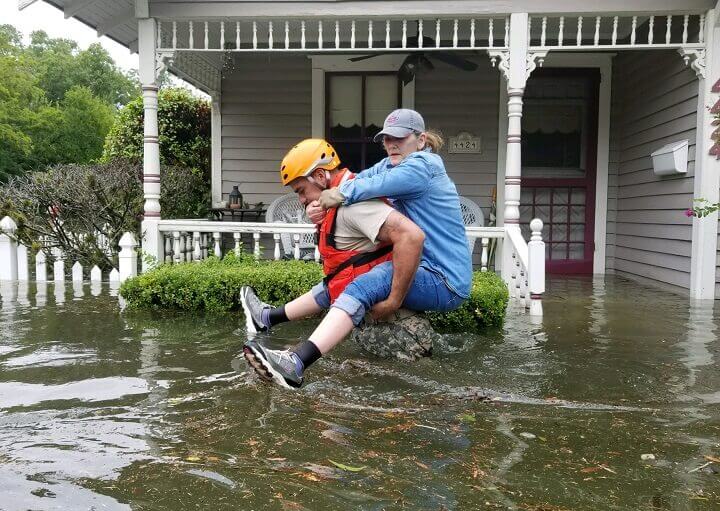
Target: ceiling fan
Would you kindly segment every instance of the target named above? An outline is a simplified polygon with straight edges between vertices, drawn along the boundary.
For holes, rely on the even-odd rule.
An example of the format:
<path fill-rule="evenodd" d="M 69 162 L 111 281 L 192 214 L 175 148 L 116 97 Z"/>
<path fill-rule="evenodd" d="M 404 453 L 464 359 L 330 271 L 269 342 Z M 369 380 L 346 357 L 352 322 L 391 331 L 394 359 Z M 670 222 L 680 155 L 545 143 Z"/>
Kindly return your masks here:
<path fill-rule="evenodd" d="M 406 50 L 409 54 L 404 60 L 399 69 L 399 76 L 404 86 L 413 80 L 418 70 L 422 68 L 432 71 L 435 67 L 431 60 L 432 59 L 439 61 L 458 68 L 465 71 L 473 71 L 478 69 L 478 64 L 474 62 L 456 55 L 454 53 L 442 51 L 434 51 L 428 52 L 422 48 L 418 48 L 418 36 L 411 36 L 407 38 Z M 377 57 L 377 56 L 397 52 L 380 52 L 369 55 L 365 55 L 348 59 L 355 62 Z M 424 48 L 434 48 L 436 44 L 434 39 L 427 36 L 423 36 L 422 40 Z"/>

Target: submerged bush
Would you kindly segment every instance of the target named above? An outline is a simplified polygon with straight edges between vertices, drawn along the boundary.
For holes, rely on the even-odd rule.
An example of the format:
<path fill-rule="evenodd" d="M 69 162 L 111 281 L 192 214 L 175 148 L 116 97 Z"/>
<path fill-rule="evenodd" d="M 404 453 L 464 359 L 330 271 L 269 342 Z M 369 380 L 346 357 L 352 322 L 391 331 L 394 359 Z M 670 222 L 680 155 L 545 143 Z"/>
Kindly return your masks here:
<path fill-rule="evenodd" d="M 255 261 L 252 257 L 245 255 L 238 257 L 231 253 L 221 260 L 213 257 L 201 262 L 190 262 L 173 265 L 162 265 L 148 272 L 125 281 L 120 289 L 120 293 L 127 303 L 129 309 L 172 309 L 177 310 L 222 312 L 240 309 L 239 291 L 241 286 L 248 285 L 254 287 L 262 300 L 273 305 L 280 305 L 307 292 L 323 278 L 322 267 L 314 262 L 294 261 Z M 470 298 L 457 310 L 447 313 L 428 313 L 433 328 L 445 332 L 474 332 L 488 326 L 502 325 L 508 300 L 507 288 L 500 278 L 493 273 L 475 272 Z"/>

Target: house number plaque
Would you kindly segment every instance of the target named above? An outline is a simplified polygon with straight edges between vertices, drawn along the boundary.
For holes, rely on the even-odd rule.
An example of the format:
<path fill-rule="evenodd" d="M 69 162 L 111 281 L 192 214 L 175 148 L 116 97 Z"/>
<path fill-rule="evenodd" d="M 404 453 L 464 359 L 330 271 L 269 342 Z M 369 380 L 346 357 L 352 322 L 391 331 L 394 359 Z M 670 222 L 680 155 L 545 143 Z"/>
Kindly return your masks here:
<path fill-rule="evenodd" d="M 473 136 L 471 133 L 465 132 L 460 132 L 457 136 L 451 137 L 448 146 L 448 153 L 481 153 L 481 138 Z"/>

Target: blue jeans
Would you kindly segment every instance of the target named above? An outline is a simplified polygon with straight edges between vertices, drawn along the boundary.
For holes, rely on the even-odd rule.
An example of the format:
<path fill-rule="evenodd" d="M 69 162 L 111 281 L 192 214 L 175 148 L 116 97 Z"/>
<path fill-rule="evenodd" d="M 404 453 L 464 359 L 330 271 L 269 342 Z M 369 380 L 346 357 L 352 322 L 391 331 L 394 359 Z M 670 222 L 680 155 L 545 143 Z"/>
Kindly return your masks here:
<path fill-rule="evenodd" d="M 384 300 L 389 296 L 392 282 L 393 272 L 392 261 L 387 261 L 373 268 L 368 272 L 357 277 L 331 305 L 344 311 L 351 317 L 355 326 L 359 325 L 368 311 L 376 304 Z M 406 296 L 402 306 L 409 309 L 419 311 L 448 311 L 456 309 L 465 299 L 450 290 L 439 274 L 420 265 L 416 273 L 412 284 Z M 330 308 L 330 296 L 322 282 L 312 288 L 313 297 L 318 305 L 323 308 Z"/>

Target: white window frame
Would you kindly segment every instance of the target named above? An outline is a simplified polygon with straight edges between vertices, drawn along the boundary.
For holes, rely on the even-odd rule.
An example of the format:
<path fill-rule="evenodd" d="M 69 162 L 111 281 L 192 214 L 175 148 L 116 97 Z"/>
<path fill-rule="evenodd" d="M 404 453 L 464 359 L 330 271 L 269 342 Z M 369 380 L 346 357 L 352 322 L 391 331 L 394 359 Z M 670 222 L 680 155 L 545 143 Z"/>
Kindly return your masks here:
<path fill-rule="evenodd" d="M 349 59 L 358 55 L 309 55 L 312 63 L 312 136 L 316 138 L 325 138 L 325 72 L 332 72 L 397 72 L 407 55 L 403 54 L 391 54 L 387 55 L 377 55 L 372 58 L 352 63 Z M 415 98 L 415 79 L 402 87 L 401 107 L 406 108 L 414 108 Z"/>

